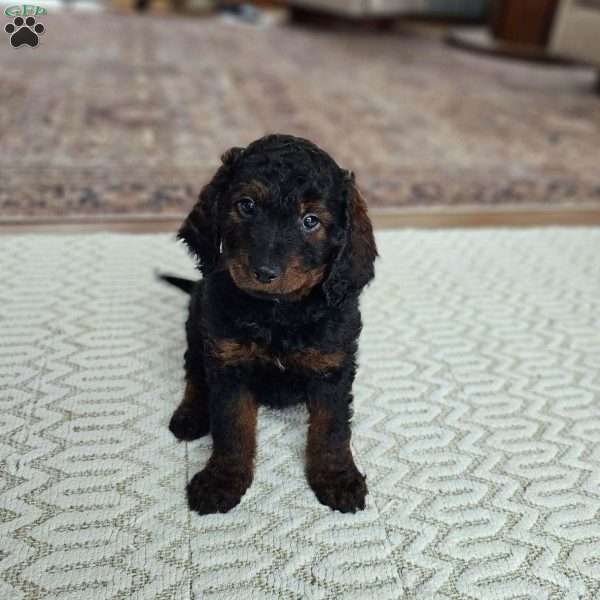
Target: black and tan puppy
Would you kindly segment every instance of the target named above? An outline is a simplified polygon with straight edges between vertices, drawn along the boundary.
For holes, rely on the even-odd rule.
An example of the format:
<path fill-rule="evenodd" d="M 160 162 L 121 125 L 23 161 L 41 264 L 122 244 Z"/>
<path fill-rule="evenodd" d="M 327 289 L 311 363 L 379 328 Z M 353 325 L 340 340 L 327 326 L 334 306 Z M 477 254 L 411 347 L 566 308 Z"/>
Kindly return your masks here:
<path fill-rule="evenodd" d="M 187 489 L 190 508 L 202 514 L 228 511 L 238 504 L 253 480 L 257 404 L 280 407 L 302 402 L 307 404 L 309 419 L 306 465 L 307 480 L 321 502 L 344 513 L 365 508 L 366 478 L 356 468 L 350 448 L 352 387 L 356 369 L 357 343 L 361 328 L 359 293 L 373 277 L 376 248 L 366 206 L 355 185 L 353 175 L 339 167 L 330 156 L 309 141 L 286 135 L 269 135 L 243 148 L 232 148 L 223 155 L 222 164 L 178 232 L 198 261 L 204 278 L 198 283 L 168 277 L 164 279 L 192 293 L 187 328 L 188 349 L 185 355 L 186 387 L 183 400 L 172 417 L 169 428 L 178 439 L 191 440 L 212 433 L 213 453 L 205 468 L 194 476 Z"/>

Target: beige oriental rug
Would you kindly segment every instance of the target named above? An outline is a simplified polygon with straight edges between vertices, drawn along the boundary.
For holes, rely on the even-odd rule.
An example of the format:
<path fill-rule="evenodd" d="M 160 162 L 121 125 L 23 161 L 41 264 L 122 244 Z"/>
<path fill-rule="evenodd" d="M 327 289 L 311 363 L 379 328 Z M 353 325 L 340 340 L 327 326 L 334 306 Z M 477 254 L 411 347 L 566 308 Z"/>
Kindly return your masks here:
<path fill-rule="evenodd" d="M 243 145 L 268 132 L 286 132 L 308 137 L 332 153 L 344 167 L 355 171 L 371 207 L 386 209 L 600 208 L 600 100 L 594 92 L 595 72 L 590 68 L 524 64 L 475 55 L 444 45 L 443 41 L 408 32 L 376 33 L 280 26 L 263 29 L 237 26 L 209 19 L 49 11 L 38 48 L 11 48 L 7 35 L 0 47 L 0 220 L 181 216 L 188 212 L 199 190 L 215 170 L 220 154 L 232 145 Z"/>

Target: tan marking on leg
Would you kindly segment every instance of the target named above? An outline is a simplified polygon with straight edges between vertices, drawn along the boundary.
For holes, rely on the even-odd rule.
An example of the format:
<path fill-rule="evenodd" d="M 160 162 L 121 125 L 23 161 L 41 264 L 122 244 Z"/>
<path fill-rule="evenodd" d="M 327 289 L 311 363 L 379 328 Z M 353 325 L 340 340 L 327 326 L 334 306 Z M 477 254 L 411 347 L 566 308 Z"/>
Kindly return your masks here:
<path fill-rule="evenodd" d="M 343 512 L 353 512 L 364 509 L 367 490 L 365 478 L 358 470 L 355 465 L 350 446 L 350 435 L 339 437 L 332 430 L 334 426 L 334 415 L 328 408 L 309 402 L 309 422 L 306 453 L 306 473 L 308 481 L 320 502 L 336 510 Z"/>

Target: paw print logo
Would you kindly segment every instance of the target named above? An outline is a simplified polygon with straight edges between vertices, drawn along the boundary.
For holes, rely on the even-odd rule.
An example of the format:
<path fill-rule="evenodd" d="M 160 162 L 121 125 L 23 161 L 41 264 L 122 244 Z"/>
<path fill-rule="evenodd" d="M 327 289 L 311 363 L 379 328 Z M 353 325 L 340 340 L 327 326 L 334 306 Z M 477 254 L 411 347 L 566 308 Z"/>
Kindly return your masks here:
<path fill-rule="evenodd" d="M 11 45 L 16 48 L 22 45 L 27 45 L 31 47 L 36 47 L 39 42 L 39 35 L 43 34 L 45 30 L 44 24 L 36 23 L 35 17 L 30 16 L 25 19 L 17 15 L 12 23 L 8 23 L 5 27 L 5 32 L 11 35 L 10 40 Z"/>

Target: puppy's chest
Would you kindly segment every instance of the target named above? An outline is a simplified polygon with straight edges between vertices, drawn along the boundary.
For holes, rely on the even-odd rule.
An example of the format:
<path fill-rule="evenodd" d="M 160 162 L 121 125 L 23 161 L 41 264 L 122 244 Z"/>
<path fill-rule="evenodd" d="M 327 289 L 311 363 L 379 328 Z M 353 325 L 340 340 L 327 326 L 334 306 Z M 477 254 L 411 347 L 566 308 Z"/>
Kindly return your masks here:
<path fill-rule="evenodd" d="M 260 335 L 248 337 L 211 337 L 208 348 L 213 357 L 223 364 L 228 366 L 253 365 L 269 366 L 281 372 L 290 371 L 296 371 L 324 373 L 335 369 L 341 365 L 345 357 L 345 353 L 340 350 L 328 350 L 323 347 L 318 337 L 305 336 L 288 330 L 284 336 L 280 332 L 274 331 L 272 335 Z"/>
<path fill-rule="evenodd" d="M 338 338 L 342 331 L 339 320 L 325 314 L 318 316 L 305 310 L 262 303 L 245 304 L 242 311 L 238 305 L 234 307 L 227 303 L 212 303 L 206 312 L 205 335 L 207 342 L 207 352 L 219 363 L 226 366 L 260 366 L 259 372 L 274 370 L 274 374 L 296 372 L 328 373 L 342 365 L 346 357 L 344 346 Z"/>

